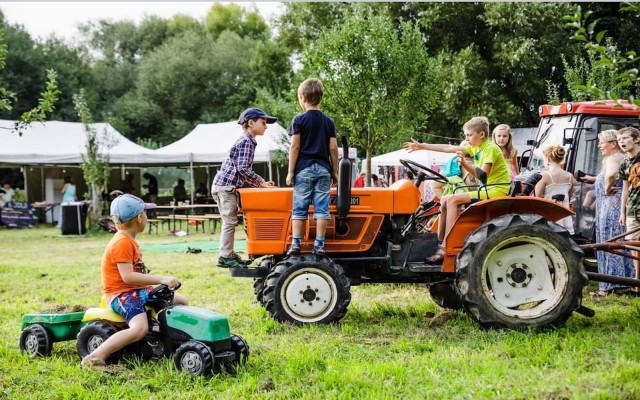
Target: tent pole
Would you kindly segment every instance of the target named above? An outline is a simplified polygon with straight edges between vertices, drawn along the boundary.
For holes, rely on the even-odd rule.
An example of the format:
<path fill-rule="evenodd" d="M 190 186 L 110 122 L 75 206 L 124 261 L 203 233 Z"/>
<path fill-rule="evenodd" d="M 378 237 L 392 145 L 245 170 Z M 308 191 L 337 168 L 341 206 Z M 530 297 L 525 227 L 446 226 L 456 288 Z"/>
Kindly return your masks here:
<path fill-rule="evenodd" d="M 23 165 L 22 169 L 24 186 L 24 192 L 26 196 L 26 201 L 29 202 L 29 196 L 28 183 L 27 170 L 28 166 L 27 165 Z"/>
<path fill-rule="evenodd" d="M 190 171 L 191 191 L 191 204 L 194 204 L 194 194 L 195 190 L 194 175 L 193 164 L 192 157 L 191 155 L 190 164 Z"/>
<path fill-rule="evenodd" d="M 271 160 L 271 156 L 269 156 L 268 165 L 268 167 L 269 181 L 273 181 L 272 165 Z"/>

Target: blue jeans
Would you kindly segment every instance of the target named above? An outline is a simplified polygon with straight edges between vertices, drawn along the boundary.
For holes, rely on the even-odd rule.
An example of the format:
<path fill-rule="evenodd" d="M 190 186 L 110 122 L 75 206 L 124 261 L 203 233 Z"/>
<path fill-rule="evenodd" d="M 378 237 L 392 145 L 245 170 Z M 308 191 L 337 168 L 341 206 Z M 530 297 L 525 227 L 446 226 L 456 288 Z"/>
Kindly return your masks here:
<path fill-rule="evenodd" d="M 313 165 L 299 172 L 294 176 L 293 205 L 292 220 L 307 220 L 309 206 L 313 201 L 314 209 L 314 219 L 330 219 L 329 208 L 331 174 L 327 169 L 317 164 Z"/>

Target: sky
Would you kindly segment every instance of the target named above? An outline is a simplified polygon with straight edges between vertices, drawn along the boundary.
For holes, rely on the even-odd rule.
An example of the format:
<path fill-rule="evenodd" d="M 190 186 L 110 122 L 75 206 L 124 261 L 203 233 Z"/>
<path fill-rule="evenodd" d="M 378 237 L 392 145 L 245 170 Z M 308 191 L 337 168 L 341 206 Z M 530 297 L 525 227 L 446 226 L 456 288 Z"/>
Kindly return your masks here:
<path fill-rule="evenodd" d="M 167 18 L 179 13 L 188 15 L 202 21 L 214 2 L 210 1 L 191 2 L 187 1 L 116 1 L 110 2 L 88 1 L 76 1 L 64 2 L 50 1 L 46 2 L 28 1 L 0 1 L 0 9 L 4 13 L 6 22 L 13 25 L 23 25 L 25 29 L 35 39 L 45 39 L 52 34 L 71 42 L 78 34 L 77 24 L 104 19 L 111 19 L 115 21 L 128 19 L 138 23 L 147 15 L 154 15 Z M 282 3 L 257 1 L 255 2 L 234 2 L 244 7 L 250 7 L 255 4 L 262 16 L 268 20 L 282 9 Z M 219 2 L 225 5 L 229 2 Z"/>

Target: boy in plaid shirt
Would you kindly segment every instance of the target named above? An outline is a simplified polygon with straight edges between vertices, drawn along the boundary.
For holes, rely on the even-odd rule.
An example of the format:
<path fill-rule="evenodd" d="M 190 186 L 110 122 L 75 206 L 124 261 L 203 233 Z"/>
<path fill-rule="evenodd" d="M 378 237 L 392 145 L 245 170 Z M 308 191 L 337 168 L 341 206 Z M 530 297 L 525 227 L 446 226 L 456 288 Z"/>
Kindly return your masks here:
<path fill-rule="evenodd" d="M 235 231 L 238 221 L 237 217 L 238 203 L 236 189 L 244 186 L 255 187 L 274 187 L 274 182 L 265 180 L 252 170 L 252 165 L 255 153 L 256 143 L 255 137 L 264 134 L 268 124 L 276 123 L 277 118 L 267 115 L 263 110 L 256 108 L 249 108 L 241 114 L 238 123 L 243 126 L 244 132 L 231 148 L 229 155 L 225 160 L 214 178 L 211 193 L 218 206 L 222 221 L 222 229 L 220 241 L 220 251 L 217 266 L 225 268 L 244 268 L 249 262 L 241 259 L 233 250 Z"/>

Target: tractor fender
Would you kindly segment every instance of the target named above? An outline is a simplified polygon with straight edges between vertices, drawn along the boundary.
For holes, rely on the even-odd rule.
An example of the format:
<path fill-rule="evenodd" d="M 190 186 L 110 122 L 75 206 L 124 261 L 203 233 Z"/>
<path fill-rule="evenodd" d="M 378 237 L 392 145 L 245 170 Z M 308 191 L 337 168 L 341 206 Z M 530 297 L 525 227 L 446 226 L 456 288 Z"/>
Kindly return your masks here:
<path fill-rule="evenodd" d="M 450 228 L 445 238 L 446 245 L 443 272 L 455 272 L 455 259 L 462 249 L 469 234 L 488 221 L 507 214 L 532 214 L 539 215 L 548 220 L 555 222 L 561 219 L 576 214 L 563 205 L 552 200 L 530 196 L 519 196 L 517 197 L 501 197 L 480 201 L 472 204 L 462 211 L 455 222 L 454 226 Z"/>

